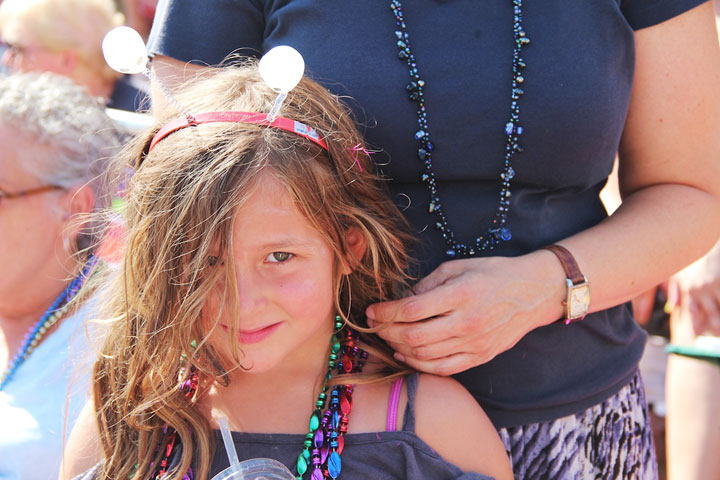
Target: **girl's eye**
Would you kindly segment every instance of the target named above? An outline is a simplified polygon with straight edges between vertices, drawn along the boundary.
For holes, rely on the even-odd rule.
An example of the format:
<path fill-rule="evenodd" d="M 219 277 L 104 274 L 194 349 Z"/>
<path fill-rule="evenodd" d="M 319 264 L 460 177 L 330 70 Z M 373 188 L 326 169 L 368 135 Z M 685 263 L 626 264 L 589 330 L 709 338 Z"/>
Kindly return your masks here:
<path fill-rule="evenodd" d="M 294 256 L 292 253 L 282 252 L 273 252 L 266 257 L 266 261 L 272 263 L 282 263 L 287 261 Z"/>

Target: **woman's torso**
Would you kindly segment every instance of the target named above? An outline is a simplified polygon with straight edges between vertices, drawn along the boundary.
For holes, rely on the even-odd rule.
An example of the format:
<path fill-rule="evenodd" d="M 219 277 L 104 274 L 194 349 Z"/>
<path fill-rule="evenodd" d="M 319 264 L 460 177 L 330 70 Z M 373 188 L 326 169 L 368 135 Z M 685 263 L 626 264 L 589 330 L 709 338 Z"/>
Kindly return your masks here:
<path fill-rule="evenodd" d="M 517 256 L 600 223 L 607 215 L 598 195 L 611 171 L 628 108 L 634 67 L 634 29 L 646 26 L 700 2 L 661 0 L 650 6 L 638 0 L 596 0 L 584 2 L 526 0 L 523 4 L 523 26 L 531 43 L 523 48 L 524 80 L 520 105 L 521 145 L 525 151 L 515 156 L 509 224 L 513 239 L 482 255 Z M 349 101 L 371 146 L 382 150 L 373 156 L 392 181 L 389 188 L 422 242 L 416 253 L 426 274 L 444 260 L 447 247 L 435 225 L 437 218 L 428 212 L 429 191 L 420 178 L 424 168 L 417 156 L 417 103 L 409 101 L 406 87 L 410 79 L 405 61 L 398 58 L 395 18 L 389 0 L 366 2 L 322 2 L 303 0 L 217 2 L 214 12 L 176 0 L 158 8 L 172 21 L 156 25 L 149 49 L 182 60 L 200 60 L 214 65 L 235 49 L 245 54 L 257 54 L 284 43 L 302 52 L 310 75 L 335 93 L 352 96 Z M 513 2 L 414 0 L 403 3 L 404 18 L 420 76 L 424 81 L 429 131 L 434 146 L 433 163 L 443 207 L 458 241 L 469 242 L 488 229 L 498 205 L 505 139 L 504 129 L 510 114 L 513 42 Z M 629 306 L 624 305 L 588 316 L 583 322 L 569 326 L 554 324 L 531 332 L 510 350 L 488 363 L 457 376 L 481 403 L 497 427 L 551 419 L 580 411 L 609 397 L 632 377 L 646 338 L 633 321 Z"/>

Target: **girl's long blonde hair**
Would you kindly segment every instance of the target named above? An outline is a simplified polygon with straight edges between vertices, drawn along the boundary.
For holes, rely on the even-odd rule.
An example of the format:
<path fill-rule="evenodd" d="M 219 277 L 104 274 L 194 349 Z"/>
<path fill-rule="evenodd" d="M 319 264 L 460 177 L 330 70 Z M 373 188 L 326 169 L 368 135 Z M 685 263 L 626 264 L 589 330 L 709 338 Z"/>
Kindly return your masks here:
<path fill-rule="evenodd" d="M 207 478 L 213 450 L 211 426 L 202 412 L 179 391 L 181 358 L 197 367 L 201 380 L 199 394 L 215 381 L 226 381 L 225 371 L 232 360 L 220 359 L 209 343 L 200 314 L 217 285 L 225 285 L 223 295 L 235 306 L 237 292 L 232 266 L 232 220 L 261 173 L 269 172 L 285 186 L 301 212 L 324 235 L 335 254 L 336 266 L 345 261 L 355 269 L 350 275 L 337 274 L 335 302 L 338 314 L 362 333 L 361 341 L 388 367 L 376 375 L 381 377 L 395 374 L 403 368 L 392 360 L 390 348 L 376 336 L 368 333 L 364 310 L 370 303 L 399 297 L 406 286 L 408 261 L 406 246 L 410 239 L 405 221 L 391 200 L 366 151 L 352 118 L 339 99 L 306 77 L 289 95 L 279 114 L 313 127 L 328 144 L 329 152 L 296 135 L 276 129 L 236 123 L 203 124 L 174 132 L 146 155 L 146 147 L 159 128 L 178 113 L 161 111 L 154 128 L 134 140 L 117 159 L 112 175 L 120 179 L 129 165 L 137 167 L 127 186 L 126 207 L 127 238 L 122 265 L 110 274 L 107 303 L 110 330 L 93 374 L 95 407 L 105 456 L 104 475 L 111 479 L 148 478 L 163 454 L 167 440 L 166 424 L 177 432 L 183 445 L 182 458 L 167 478 L 180 480 L 193 462 L 196 478 Z M 227 111 L 269 112 L 276 94 L 262 81 L 253 62 L 210 71 L 187 85 L 178 99 L 190 112 Z M 363 257 L 354 259 L 346 239 L 347 230 L 353 228 L 363 233 L 368 245 Z M 208 259 L 219 254 L 225 260 L 224 267 L 209 268 Z"/>

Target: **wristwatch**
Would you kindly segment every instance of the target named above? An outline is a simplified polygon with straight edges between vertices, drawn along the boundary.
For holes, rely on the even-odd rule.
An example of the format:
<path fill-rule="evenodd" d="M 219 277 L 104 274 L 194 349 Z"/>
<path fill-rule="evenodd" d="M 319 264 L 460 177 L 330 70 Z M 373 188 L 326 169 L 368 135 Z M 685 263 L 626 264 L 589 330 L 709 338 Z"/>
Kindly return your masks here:
<path fill-rule="evenodd" d="M 548 245 L 540 248 L 548 250 L 557 256 L 567 276 L 566 280 L 567 290 L 566 299 L 563 303 L 565 310 L 565 323 L 568 324 L 573 322 L 582 320 L 586 315 L 589 309 L 590 301 L 590 285 L 587 279 L 581 272 L 576 260 L 570 252 L 565 248 L 559 245 Z"/>

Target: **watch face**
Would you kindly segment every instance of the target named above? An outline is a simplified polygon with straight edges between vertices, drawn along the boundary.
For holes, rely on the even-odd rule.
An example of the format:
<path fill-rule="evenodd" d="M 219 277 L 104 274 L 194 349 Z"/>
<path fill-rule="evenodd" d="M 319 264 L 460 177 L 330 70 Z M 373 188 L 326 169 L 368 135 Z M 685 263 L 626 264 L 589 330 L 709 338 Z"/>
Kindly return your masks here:
<path fill-rule="evenodd" d="M 590 301 L 590 291 L 588 283 L 584 283 L 572 287 L 569 291 L 568 308 L 568 318 L 575 318 L 584 316 L 588 312 Z"/>

